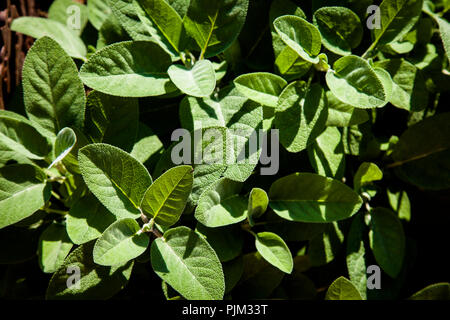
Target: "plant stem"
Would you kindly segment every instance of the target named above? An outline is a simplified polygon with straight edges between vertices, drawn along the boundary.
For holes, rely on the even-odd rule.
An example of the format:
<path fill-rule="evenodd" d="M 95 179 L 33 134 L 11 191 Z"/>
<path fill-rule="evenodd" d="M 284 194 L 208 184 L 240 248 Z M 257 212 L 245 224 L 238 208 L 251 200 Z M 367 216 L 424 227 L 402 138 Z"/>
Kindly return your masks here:
<path fill-rule="evenodd" d="M 64 183 L 64 182 L 66 178 L 62 176 L 60 177 L 52 177 L 46 181 L 51 182 L 57 182 L 61 184 Z"/>
<path fill-rule="evenodd" d="M 140 216 L 142 221 L 143 221 L 144 224 L 147 224 L 149 221 L 146 215 L 143 213 L 141 208 L 139 208 L 141 216 Z"/>
<path fill-rule="evenodd" d="M 152 233 L 158 238 L 163 237 L 163 234 L 156 228 L 155 227 L 155 221 L 153 217 L 149 222 L 144 224 L 139 232 L 140 233 L 146 232 L 148 233 Z M 148 222 L 148 219 L 147 220 Z"/>
<path fill-rule="evenodd" d="M 314 79 L 315 73 L 316 73 L 315 68 L 311 68 L 309 74 L 307 84 L 307 88 L 309 88 L 311 84 L 313 79 Z"/>
<path fill-rule="evenodd" d="M 250 225 L 247 223 L 245 224 L 241 224 L 241 228 L 245 231 L 251 234 L 255 237 L 256 237 L 256 235 L 251 229 Z"/>
<path fill-rule="evenodd" d="M 375 49 L 378 44 L 378 40 L 375 40 L 371 45 L 361 57 L 361 58 L 366 59 L 368 58 L 370 53 Z"/>
<path fill-rule="evenodd" d="M 62 202 L 64 202 L 59 194 L 58 194 L 54 191 L 52 190 L 51 192 L 52 196 L 56 198 L 58 200 Z"/>
<path fill-rule="evenodd" d="M 153 228 L 151 232 L 156 236 L 154 237 L 161 238 L 163 237 L 163 235 L 157 228 Z"/>
<path fill-rule="evenodd" d="M 57 209 L 45 208 L 44 211 L 48 213 L 53 213 L 63 215 L 67 215 L 68 213 L 68 211 L 58 210 Z"/>

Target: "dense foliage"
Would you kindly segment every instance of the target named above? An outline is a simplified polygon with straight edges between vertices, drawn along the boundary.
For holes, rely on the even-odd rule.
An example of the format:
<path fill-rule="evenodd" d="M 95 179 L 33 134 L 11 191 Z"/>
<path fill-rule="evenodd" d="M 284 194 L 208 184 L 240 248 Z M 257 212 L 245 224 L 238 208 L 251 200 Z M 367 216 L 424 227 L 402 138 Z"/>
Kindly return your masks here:
<path fill-rule="evenodd" d="M 448 109 L 450 26 L 446 19 L 450 1 L 396 0 L 295 1 L 286 0 L 88 0 L 86 5 L 70 0 L 54 0 L 46 18 L 24 17 L 13 20 L 12 30 L 37 38 L 23 65 L 23 109 L 19 98 L 11 101 L 0 115 L 0 265 L 0 295 L 6 298 L 27 297 L 54 299 L 104 299 L 113 297 L 158 296 L 170 299 L 246 299 L 269 298 L 296 299 L 449 299 L 448 264 L 442 256 L 450 221 L 448 215 L 450 180 L 450 115 Z M 435 262 L 433 275 L 422 266 Z"/>

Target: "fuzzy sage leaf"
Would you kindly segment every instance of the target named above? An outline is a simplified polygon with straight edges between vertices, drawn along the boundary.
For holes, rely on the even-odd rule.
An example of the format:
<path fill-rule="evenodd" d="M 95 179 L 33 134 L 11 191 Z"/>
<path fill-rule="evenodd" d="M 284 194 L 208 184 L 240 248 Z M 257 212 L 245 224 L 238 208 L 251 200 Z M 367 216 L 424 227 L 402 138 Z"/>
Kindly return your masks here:
<path fill-rule="evenodd" d="M 146 190 L 152 184 L 152 179 L 146 168 L 130 155 L 118 148 L 105 144 L 91 144 L 79 150 L 79 163 L 81 172 L 88 187 L 104 206 L 117 216 L 123 216 L 132 218 L 136 218 L 140 216 L 140 211 L 139 207 Z"/>
<path fill-rule="evenodd" d="M 222 267 L 216 254 L 209 244 L 199 235 L 187 227 L 178 227 L 169 230 L 164 234 L 164 238 L 158 238 L 152 243 L 151 250 L 151 261 L 153 269 L 160 277 L 183 296 L 187 299 L 202 300 L 217 300 L 223 298 L 225 287 L 224 277 Z"/>

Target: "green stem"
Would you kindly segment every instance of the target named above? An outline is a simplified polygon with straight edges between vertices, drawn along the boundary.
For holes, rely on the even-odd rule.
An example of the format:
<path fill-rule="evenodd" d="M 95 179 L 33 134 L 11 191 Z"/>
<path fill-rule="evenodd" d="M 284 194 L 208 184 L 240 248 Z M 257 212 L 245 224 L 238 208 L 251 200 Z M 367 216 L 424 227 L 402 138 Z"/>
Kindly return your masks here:
<path fill-rule="evenodd" d="M 156 228 L 152 228 L 151 231 L 155 236 L 155 237 L 159 238 L 162 238 L 163 236 L 163 234 Z"/>
<path fill-rule="evenodd" d="M 312 81 L 314 78 L 316 72 L 315 68 L 311 68 L 309 72 L 309 74 L 307 82 L 307 88 L 309 88 L 312 82 Z"/>
<path fill-rule="evenodd" d="M 146 232 L 147 233 L 152 233 L 158 238 L 163 237 L 162 233 L 156 228 L 155 227 L 155 221 L 153 217 L 149 222 L 144 224 L 139 232 L 139 234 Z"/>
<path fill-rule="evenodd" d="M 155 221 L 154 218 L 152 218 L 149 223 L 149 226 L 152 231 L 154 228 Z"/>
<path fill-rule="evenodd" d="M 51 192 L 52 196 L 56 198 L 58 200 L 62 202 L 64 202 L 59 194 L 58 194 L 54 191 L 52 190 Z"/>
<path fill-rule="evenodd" d="M 248 224 L 241 224 L 241 228 L 245 231 L 251 234 L 255 237 L 256 237 L 256 235 L 251 229 L 250 225 Z"/>
<path fill-rule="evenodd" d="M 366 59 L 368 58 L 370 53 L 375 49 L 378 44 L 379 40 L 378 39 L 374 41 L 371 45 L 361 57 L 361 58 Z"/>
<path fill-rule="evenodd" d="M 67 215 L 68 213 L 68 211 L 58 210 L 57 209 L 45 208 L 44 211 L 48 213 L 53 213 L 63 215 Z"/>
<path fill-rule="evenodd" d="M 186 61 L 185 54 L 184 52 L 180 52 L 180 58 L 183 64 L 186 66 Z"/>
<path fill-rule="evenodd" d="M 61 184 L 65 182 L 66 178 L 67 177 L 61 176 L 57 176 L 59 177 L 49 177 L 51 178 L 46 181 L 51 182 L 57 182 Z"/>
<path fill-rule="evenodd" d="M 57 162 L 54 166 L 62 175 L 66 175 L 67 174 L 67 170 L 64 165 L 63 165 L 61 161 Z"/>
<path fill-rule="evenodd" d="M 365 192 L 364 191 L 361 195 L 362 199 L 363 199 L 365 208 L 368 213 L 370 213 L 372 209 L 369 202 L 370 202 L 371 198 L 369 194 Z"/>

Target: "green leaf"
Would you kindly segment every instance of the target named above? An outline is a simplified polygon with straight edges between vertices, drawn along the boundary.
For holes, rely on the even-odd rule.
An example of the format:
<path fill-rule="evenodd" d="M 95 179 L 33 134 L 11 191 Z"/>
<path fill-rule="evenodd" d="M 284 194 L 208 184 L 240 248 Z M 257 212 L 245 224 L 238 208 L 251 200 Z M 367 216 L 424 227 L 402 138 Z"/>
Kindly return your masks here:
<path fill-rule="evenodd" d="M 179 166 L 170 169 L 157 179 L 154 182 L 147 190 L 144 195 L 141 206 L 143 213 L 148 217 L 155 220 L 156 223 L 162 226 L 168 227 L 176 223 L 180 218 L 192 189 L 193 181 L 193 167 L 185 165 L 187 166 Z"/>
<path fill-rule="evenodd" d="M 171 65 L 167 71 L 172 82 L 183 92 L 188 95 L 196 97 L 207 97 L 212 94 L 216 86 L 216 77 L 213 65 L 209 60 L 201 60 L 194 64 L 194 66 L 190 69 L 180 65 Z"/>
<path fill-rule="evenodd" d="M 257 164 L 261 153 L 261 143 L 253 152 L 247 151 L 249 148 L 249 142 L 253 135 L 258 134 L 257 130 L 261 128 L 263 119 L 263 108 L 255 102 L 250 101 L 246 98 L 232 85 L 220 90 L 217 97 L 200 99 L 191 97 L 187 97 L 183 99 L 180 105 L 180 120 L 183 128 L 191 131 L 209 127 L 219 126 L 228 128 L 227 135 L 233 148 L 227 155 L 234 161 L 227 161 L 227 166 L 224 176 L 235 181 L 244 182 L 251 175 Z"/>
<path fill-rule="evenodd" d="M 10 230 L 14 230 L 17 226 L 17 228 L 29 228 L 29 230 L 33 230 L 34 227 L 35 229 L 34 230 L 42 231 L 42 229 L 38 229 L 45 223 L 45 218 L 47 217 L 48 213 L 40 209 L 32 215 L 30 217 L 26 218 L 15 224 L 9 228 L 6 229 Z"/>
<path fill-rule="evenodd" d="M 112 11 L 114 15 L 133 40 L 138 41 L 148 40 L 151 41 L 152 37 L 148 30 L 145 26 L 141 21 L 136 11 L 137 7 L 134 3 L 134 0 L 107 0 L 107 2 Z"/>
<path fill-rule="evenodd" d="M 164 238 L 158 238 L 152 243 L 151 250 L 151 261 L 153 269 L 157 274 L 161 278 L 177 291 L 185 298 L 191 300 L 218 300 L 223 298 L 225 287 L 224 276 L 220 262 L 216 254 L 209 244 L 199 235 L 187 227 L 179 227 L 168 230 L 164 235 Z"/>
<path fill-rule="evenodd" d="M 180 45 L 183 33 L 183 25 L 181 17 L 178 14 L 165 0 L 136 0 L 134 3 L 138 17 L 139 17 L 142 23 L 154 41 L 160 45 L 163 49 L 174 57 L 178 56 L 181 50 Z"/>
<path fill-rule="evenodd" d="M 331 91 L 327 91 L 326 93 L 328 105 L 328 117 L 326 125 L 329 126 L 344 127 L 348 127 L 353 125 L 357 125 L 365 122 L 369 120 L 369 116 L 366 110 L 356 108 L 343 102 L 336 98 L 336 97 Z"/>
<path fill-rule="evenodd" d="M 269 15 L 270 26 L 272 39 L 272 44 L 274 51 L 276 57 L 279 57 L 283 51 L 287 48 L 289 48 L 291 52 L 296 52 L 291 49 L 283 42 L 278 34 L 275 30 L 273 23 L 276 18 L 287 15 L 292 15 L 297 16 L 306 20 L 306 16 L 302 9 L 293 2 L 289 0 L 274 0 L 270 6 Z M 297 53 L 294 54 L 299 57 Z"/>
<path fill-rule="evenodd" d="M 442 113 L 426 119 L 408 128 L 401 136 L 393 151 L 392 156 L 395 161 L 390 167 L 394 167 L 399 177 L 408 182 L 420 187 L 433 190 L 446 189 L 450 187 L 450 169 L 448 164 L 450 155 L 450 125 L 450 113 Z"/>
<path fill-rule="evenodd" d="M 121 25 L 119 21 L 114 14 L 110 14 L 102 25 L 98 33 L 98 37 L 96 45 L 97 49 L 98 50 L 117 42 L 126 41 L 130 40 L 130 37 L 126 31 Z"/>
<path fill-rule="evenodd" d="M 6 165 L 12 161 L 17 162 L 17 164 L 28 164 L 33 165 L 33 161 L 17 152 L 16 152 L 11 149 L 6 145 L 4 143 L 0 142 L 0 167 L 2 167 Z"/>
<path fill-rule="evenodd" d="M 180 17 L 184 17 L 186 14 L 189 7 L 190 3 L 191 0 L 167 0 L 167 1 L 176 11 L 179 15 Z"/>
<path fill-rule="evenodd" d="M 274 74 L 263 72 L 257 72 L 255 73 L 244 74 L 233 80 L 234 84 L 241 94 L 249 99 L 264 105 L 275 108 L 277 105 L 279 95 L 280 95 L 287 83 L 284 79 Z"/>
<path fill-rule="evenodd" d="M 226 50 L 237 38 L 244 24 L 246 17 L 249 4 L 249 0 L 191 0 L 189 8 L 183 22 L 187 32 L 197 43 L 201 51 L 201 57 L 212 57 Z"/>
<path fill-rule="evenodd" d="M 416 293 L 412 295 L 409 299 L 412 300 L 450 300 L 450 283 L 446 282 L 448 283 L 442 282 L 444 283 L 438 283 L 430 285 L 422 289 Z"/>
<path fill-rule="evenodd" d="M 61 201 L 65 206 L 70 208 L 82 197 L 89 191 L 81 175 L 77 173 L 72 174 L 66 171 L 65 179 L 57 178 L 55 179 L 60 180 L 58 179 L 64 180 L 59 183 L 63 184 L 58 188 L 61 195 Z M 58 170 L 53 170 L 54 172 Z M 69 212 L 64 212 L 65 214 Z M 64 167 L 60 167 L 60 169 Z"/>
<path fill-rule="evenodd" d="M 57 133 L 65 127 L 70 127 L 74 126 L 79 128 L 83 127 L 86 99 L 83 85 L 78 76 L 78 69 L 73 61 L 62 49 L 55 41 L 48 37 L 44 37 L 36 41 L 28 53 L 25 60 L 23 70 L 24 102 L 27 114 L 31 121 L 36 123 L 53 134 Z"/>
<path fill-rule="evenodd" d="M 55 272 L 50 281 L 46 294 L 46 299 L 51 300 L 92 300 L 107 299 L 112 297 L 126 285 L 130 277 L 134 263 L 131 261 L 126 264 L 112 267 L 106 267 L 95 264 L 92 257 L 93 247 L 94 243 L 90 242 L 82 245 L 74 250 L 66 259 L 60 268 Z M 78 283 L 74 277 L 78 269 L 80 277 Z"/>
<path fill-rule="evenodd" d="M 275 61 L 275 65 L 279 73 L 287 79 L 297 79 L 306 74 L 310 69 L 312 65 L 310 62 L 304 60 L 298 55 L 296 51 L 287 46 L 280 52 Z"/>
<path fill-rule="evenodd" d="M 354 12 L 347 8 L 346 7 L 323 7 L 314 12 L 314 22 L 321 34 L 323 45 L 332 52 L 343 56 L 351 54 L 351 50 L 359 46 L 363 35 L 363 30 L 360 19 Z"/>
<path fill-rule="evenodd" d="M 311 24 L 304 19 L 293 15 L 287 15 L 276 18 L 273 24 L 275 29 L 281 39 L 301 57 L 305 60 L 316 65 L 320 61 L 318 56 L 321 49 L 321 36 L 319 30 L 312 24 Z"/>
<path fill-rule="evenodd" d="M 259 161 L 262 150 L 262 141 L 261 132 L 263 124 L 263 108 L 248 101 L 241 110 L 234 114 L 234 118 L 228 123 L 229 129 L 227 132 L 229 136 L 229 142 L 233 151 L 229 151 L 228 156 L 233 161 L 228 161 L 226 169 L 222 176 L 238 182 L 245 182 L 253 173 Z M 259 141 L 257 145 L 252 145 L 255 141 Z"/>
<path fill-rule="evenodd" d="M 90 142 L 83 133 L 83 132 L 75 127 L 72 128 L 75 133 L 76 137 L 76 142 L 74 146 L 71 150 L 62 161 L 62 162 L 64 166 L 68 171 L 69 172 L 73 174 L 78 175 L 80 174 L 80 172 L 78 164 L 78 153 L 79 149 L 80 149 L 90 143 Z"/>
<path fill-rule="evenodd" d="M 55 21 L 59 22 L 65 25 L 70 29 L 73 27 L 73 31 L 75 35 L 80 35 L 85 27 L 88 21 L 88 10 L 87 6 L 73 0 L 55 0 L 50 7 L 48 11 L 48 18 Z M 78 12 L 73 9 L 74 7 L 78 8 Z M 80 21 L 74 21 L 74 19 L 78 19 L 79 17 Z M 76 25 L 77 22 L 80 25 Z"/>
<path fill-rule="evenodd" d="M 225 294 L 230 293 L 233 289 L 238 283 L 243 273 L 244 266 L 243 264 L 243 260 L 242 256 L 239 256 L 239 257 L 231 261 L 222 264 L 223 266 L 223 270 L 225 278 Z"/>
<path fill-rule="evenodd" d="M 381 4 L 379 8 L 381 16 L 381 28 L 374 28 L 375 44 L 383 45 L 403 39 L 406 34 L 414 27 L 420 16 L 422 8 L 423 0 L 384 0 Z"/>
<path fill-rule="evenodd" d="M 367 61 L 357 56 L 351 55 L 340 58 L 333 65 L 334 70 L 330 69 L 326 75 L 326 81 L 333 94 L 340 100 L 345 103 L 358 108 L 374 108 L 383 107 L 387 102 L 387 95 L 381 81 L 378 77 L 374 70 Z"/>
<path fill-rule="evenodd" d="M 39 264 L 42 271 L 46 273 L 52 273 L 58 270 L 59 267 L 63 264 L 64 260 L 69 253 L 73 245 L 67 234 L 65 226 L 54 222 L 44 230 L 40 237 L 38 250 Z"/>
<path fill-rule="evenodd" d="M 410 201 L 408 195 L 405 191 L 392 192 L 388 189 L 387 188 L 387 193 L 388 199 L 392 209 L 396 212 L 397 212 L 400 219 L 403 219 L 407 221 L 410 221 L 411 217 L 411 206 Z"/>
<path fill-rule="evenodd" d="M 380 48 L 382 51 L 387 53 L 394 54 L 405 54 L 411 52 L 414 48 L 414 43 L 412 42 L 408 39 L 405 38 L 408 37 L 408 33 L 407 36 L 400 42 L 393 42 L 388 44 L 384 47 Z M 415 39 L 410 39 L 416 42 L 417 40 Z M 411 33 L 415 32 L 414 31 L 414 30 L 410 32 Z"/>
<path fill-rule="evenodd" d="M 223 61 L 219 63 L 217 62 L 212 62 L 213 68 L 214 68 L 216 81 L 218 82 L 224 78 L 227 72 L 228 68 L 228 64 L 226 60 L 223 60 Z"/>
<path fill-rule="evenodd" d="M 10 165 L 0 168 L 0 229 L 20 221 L 30 216 L 40 209 L 50 199 L 51 193 L 51 185 L 45 181 L 45 174 L 38 168 L 27 164 L 23 165 L 15 164 L 17 165 Z"/>
<path fill-rule="evenodd" d="M 108 95 L 95 91 L 88 94 L 87 102 L 85 126 L 85 133 L 93 142 L 110 144 L 120 148 L 126 151 L 131 151 L 138 132 L 139 120 L 139 107 L 138 100 L 134 98 L 125 98 Z"/>
<path fill-rule="evenodd" d="M 152 179 L 147 170 L 142 164 L 125 152 L 118 148 L 105 144 L 91 144 L 79 150 L 79 166 L 85 182 L 92 192 L 109 211 L 118 217 L 138 218 L 140 214 L 139 206 L 141 202 L 145 192 L 152 183 Z"/>
<path fill-rule="evenodd" d="M 237 182 L 232 181 L 226 178 L 222 178 L 204 191 L 200 197 L 195 213 L 195 218 L 205 226 L 214 228 L 233 224 L 241 222 L 246 218 L 247 210 L 247 202 L 245 198 L 238 195 L 242 187 L 242 184 Z"/>
<path fill-rule="evenodd" d="M 386 101 L 391 101 L 393 93 L 394 85 L 394 83 L 388 71 L 378 67 L 374 67 L 373 69 L 381 83 L 382 83 L 386 97 Z"/>
<path fill-rule="evenodd" d="M 72 31 L 63 24 L 59 22 L 49 19 L 33 17 L 19 17 L 21 18 L 14 19 L 11 25 L 11 30 L 17 32 L 33 37 L 38 39 L 47 36 L 51 38 L 58 43 L 65 52 L 70 56 L 78 59 L 85 60 L 87 52 L 84 43 L 78 36 L 74 35 Z M 53 56 L 53 60 L 57 60 L 56 58 L 62 55 L 58 53 Z"/>
<path fill-rule="evenodd" d="M 258 188 L 253 188 L 250 193 L 249 196 L 248 203 L 247 216 L 249 220 L 250 225 L 254 224 L 253 223 L 253 219 L 259 217 L 263 214 L 264 214 L 267 209 L 269 201 L 269 199 L 266 192 L 262 189 Z"/>
<path fill-rule="evenodd" d="M 241 121 L 235 121 L 246 116 L 247 110 L 246 106 L 249 105 L 254 108 L 259 106 L 255 103 L 251 102 L 233 86 L 229 86 L 220 90 L 217 98 L 212 97 L 200 99 L 201 98 L 185 97 L 180 104 L 180 120 L 182 127 L 190 131 L 197 130 L 201 128 L 213 127 L 217 126 L 230 128 Z"/>
<path fill-rule="evenodd" d="M 249 253 L 243 256 L 244 264 L 244 270 L 239 283 L 233 291 L 233 297 L 236 299 L 267 299 L 270 295 L 280 284 L 285 274 L 280 270 L 267 262 L 257 251 L 252 253 Z"/>
<path fill-rule="evenodd" d="M 324 91 L 319 84 L 313 84 L 309 89 L 304 81 L 297 81 L 288 85 L 281 94 L 279 99 L 274 121 L 275 125 L 280 131 L 280 143 L 290 152 L 299 152 L 305 149 L 314 142 L 317 137 L 322 133 L 325 127 L 327 116 L 326 99 Z"/>
<path fill-rule="evenodd" d="M 279 179 L 273 183 L 269 191 L 270 207 L 281 217 L 287 220 L 305 222 L 315 222 L 320 223 L 337 221 L 348 218 L 357 212 L 362 204 L 362 199 L 352 190 L 341 182 L 315 174 L 309 173 L 296 173 Z"/>
<path fill-rule="evenodd" d="M 195 231 L 205 238 L 205 240 L 209 243 L 216 253 L 220 261 L 224 262 L 232 260 L 239 256 L 242 250 L 244 240 L 243 235 L 242 229 L 236 225 L 217 228 L 210 228 L 206 227 L 199 223 L 198 223 Z"/>
<path fill-rule="evenodd" d="M 441 59 L 438 54 L 436 50 L 437 50 L 435 45 L 429 43 L 426 46 L 422 47 L 418 47 L 420 48 L 416 54 L 411 56 L 408 60 L 408 61 L 412 62 L 415 66 L 422 70 L 426 69 L 427 67 L 436 68 L 436 64 L 439 64 Z"/>
<path fill-rule="evenodd" d="M 229 133 L 227 128 L 215 126 L 213 127 L 199 129 L 182 135 L 180 142 L 175 142 L 163 155 L 157 165 L 155 171 L 155 176 L 159 176 L 164 171 L 176 165 L 172 160 L 173 153 L 179 156 L 182 150 L 173 150 L 180 145 L 191 151 L 190 156 L 186 161 L 192 165 L 194 169 L 194 179 L 192 191 L 188 201 L 187 211 L 192 210 L 197 203 L 200 196 L 205 190 L 219 179 L 227 168 L 227 157 L 229 157 L 231 148 Z M 213 155 L 211 150 L 218 150 Z M 199 137 L 203 137 L 200 144 Z"/>
<path fill-rule="evenodd" d="M 295 15 L 300 17 L 306 19 L 306 16 L 302 10 L 296 4 L 289 0 L 276 0 L 272 2 L 269 13 L 270 26 L 272 39 L 272 43 L 275 55 L 275 65 L 279 73 L 287 79 L 297 79 L 306 73 L 311 68 L 311 63 L 302 59 L 295 50 L 292 49 L 283 42 L 273 27 L 273 21 L 278 17 L 285 15 Z"/>
<path fill-rule="evenodd" d="M 90 193 L 89 193 L 73 204 L 69 211 L 66 221 L 67 232 L 72 242 L 79 245 L 90 241 L 99 238 L 106 229 L 109 226 L 116 221 L 116 217 L 111 213 Z"/>
<path fill-rule="evenodd" d="M 89 0 L 87 4 L 88 9 L 89 13 L 89 20 L 94 27 L 98 30 L 101 28 L 102 24 L 106 21 L 108 16 L 112 13 L 111 8 L 108 4 L 108 3 L 103 0 Z"/>
<path fill-rule="evenodd" d="M 377 157 L 380 152 L 380 143 L 376 139 L 371 130 L 372 124 L 367 122 L 360 125 L 347 127 L 344 127 L 342 132 L 343 138 L 344 150 L 346 154 L 350 155 L 368 157 Z"/>
<path fill-rule="evenodd" d="M 32 159 L 43 159 L 50 153 L 50 145 L 46 138 L 35 128 L 33 126 L 31 122 L 25 118 L 13 112 L 2 110 L 0 113 L 0 143 L 3 145 L 2 150 L 3 155 L 7 153 L 6 149 L 12 154 L 11 157 L 16 154 Z M 11 160 L 7 156 L 5 160 Z"/>
<path fill-rule="evenodd" d="M 425 109 L 428 105 L 428 93 L 425 80 L 420 69 L 419 69 L 412 64 L 403 59 L 388 59 L 386 60 L 375 62 L 375 66 L 382 68 L 387 71 L 388 71 L 393 81 L 393 90 L 390 102 L 396 107 L 410 111 L 419 111 Z"/>
<path fill-rule="evenodd" d="M 281 237 L 273 233 L 269 232 L 261 232 L 255 235 L 255 245 L 258 251 L 264 259 L 282 271 L 289 274 L 293 271 L 293 260 L 292 255 L 288 247 Z"/>
<path fill-rule="evenodd" d="M 371 211 L 370 233 L 369 231 L 370 246 L 377 262 L 384 271 L 392 278 L 396 278 L 402 269 L 405 252 L 405 237 L 402 225 L 400 221 L 394 213 L 388 209 L 382 208 L 376 208 Z"/>
<path fill-rule="evenodd" d="M 77 141 L 76 133 L 70 128 L 66 127 L 59 132 L 57 136 L 55 141 L 54 152 L 55 159 L 49 167 L 50 168 L 59 162 L 61 162 L 71 151 L 74 147 Z"/>
<path fill-rule="evenodd" d="M 355 285 L 364 300 L 367 298 L 367 276 L 366 271 L 367 271 L 365 243 L 364 242 L 364 238 L 367 234 L 366 227 L 363 214 L 356 215 L 351 224 L 347 237 L 346 262 L 348 272 L 351 282 Z"/>
<path fill-rule="evenodd" d="M 332 283 L 328 289 L 326 295 L 325 300 L 363 300 L 357 288 L 346 278 L 341 276 Z"/>
<path fill-rule="evenodd" d="M 342 245 L 344 241 L 344 235 L 341 230 L 337 222 L 326 224 L 323 233 L 319 234 L 315 236 L 309 240 L 307 255 L 309 260 L 310 265 L 314 267 L 322 266 L 327 264 L 334 260 L 340 252 Z"/>
<path fill-rule="evenodd" d="M 144 41 L 125 41 L 108 46 L 98 51 L 93 55 L 89 59 L 82 67 L 80 71 L 80 77 L 86 85 L 100 92 L 112 95 L 126 97 L 136 97 L 157 96 L 172 92 L 177 88 L 170 82 L 169 77 L 166 72 L 172 61 L 169 55 L 161 48 L 156 43 Z"/>
<path fill-rule="evenodd" d="M 100 265 L 107 266 L 113 266 L 123 264 L 137 257 L 143 253 L 149 245 L 150 239 L 145 233 L 141 232 L 139 224 L 133 219 L 129 218 L 125 218 L 117 221 L 110 225 L 96 241 L 93 251 L 94 262 Z"/>
<path fill-rule="evenodd" d="M 437 15 L 434 15 L 434 17 L 439 26 L 439 30 L 440 34 L 446 54 L 449 61 L 450 61 L 450 23 L 446 20 L 442 18 Z"/>
<path fill-rule="evenodd" d="M 357 191 L 362 187 L 366 186 L 374 181 L 378 181 L 382 179 L 383 177 L 383 173 L 376 164 L 368 162 L 363 162 L 359 167 L 355 175 L 353 180 L 354 190 Z"/>
<path fill-rule="evenodd" d="M 317 173 L 324 176 L 340 179 L 344 176 L 345 166 L 345 156 L 343 148 L 341 133 L 336 127 L 329 127 L 319 136 L 318 136 L 315 142 L 308 150 L 308 154 L 311 164 Z"/>
<path fill-rule="evenodd" d="M 160 154 L 163 149 L 163 145 L 158 137 L 149 127 L 142 123 L 139 123 L 138 130 L 137 138 L 130 154 L 135 158 L 142 163 L 146 163 L 148 161 L 154 161 L 156 157 Z"/>

